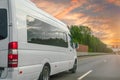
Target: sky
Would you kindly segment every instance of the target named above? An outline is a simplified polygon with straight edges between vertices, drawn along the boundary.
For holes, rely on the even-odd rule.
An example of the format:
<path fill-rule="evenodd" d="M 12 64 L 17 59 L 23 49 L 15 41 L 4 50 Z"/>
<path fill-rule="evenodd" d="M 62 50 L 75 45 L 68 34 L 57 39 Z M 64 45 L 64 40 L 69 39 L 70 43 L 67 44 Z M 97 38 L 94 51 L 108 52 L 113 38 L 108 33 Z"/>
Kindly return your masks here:
<path fill-rule="evenodd" d="M 82 25 L 90 27 L 93 32 L 93 34 L 106 44 L 109 45 L 120 45 L 120 0 L 30 0 L 32 1 L 41 9 L 45 11 L 58 19 L 62 21 L 66 24 L 71 25 Z"/>

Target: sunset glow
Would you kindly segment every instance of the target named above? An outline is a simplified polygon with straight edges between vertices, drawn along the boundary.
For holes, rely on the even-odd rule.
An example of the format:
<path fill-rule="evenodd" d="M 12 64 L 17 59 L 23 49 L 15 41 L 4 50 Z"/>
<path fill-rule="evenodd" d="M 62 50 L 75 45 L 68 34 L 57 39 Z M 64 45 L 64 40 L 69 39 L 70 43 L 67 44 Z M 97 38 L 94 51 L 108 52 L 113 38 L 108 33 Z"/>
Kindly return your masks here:
<path fill-rule="evenodd" d="M 105 43 L 109 45 L 120 45 L 120 0 L 32 0 L 38 7 L 49 13 L 55 17 L 59 19 L 65 23 L 69 25 L 82 25 L 89 26 L 92 30 L 94 35 L 99 38 Z"/>
<path fill-rule="evenodd" d="M 69 13 L 76 8 L 82 6 L 80 5 L 78 0 L 71 0 L 70 5 L 66 8 L 56 15 L 55 16 L 56 18 L 61 19 Z M 86 1 L 84 0 L 81 2 L 84 3 Z"/>
<path fill-rule="evenodd" d="M 73 2 L 78 2 L 78 0 L 70 0 Z"/>

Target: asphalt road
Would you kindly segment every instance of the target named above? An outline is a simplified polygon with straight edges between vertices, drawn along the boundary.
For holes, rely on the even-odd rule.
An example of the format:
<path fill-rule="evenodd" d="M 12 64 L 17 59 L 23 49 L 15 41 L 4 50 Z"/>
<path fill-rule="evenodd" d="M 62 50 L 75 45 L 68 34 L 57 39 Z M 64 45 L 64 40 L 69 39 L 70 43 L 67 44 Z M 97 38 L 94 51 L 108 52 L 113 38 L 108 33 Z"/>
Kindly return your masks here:
<path fill-rule="evenodd" d="M 105 55 L 101 56 L 96 56 L 84 58 L 78 58 L 78 68 L 76 73 L 74 74 L 71 73 L 67 71 L 53 76 L 51 76 L 50 80 L 120 80 L 120 55 Z"/>

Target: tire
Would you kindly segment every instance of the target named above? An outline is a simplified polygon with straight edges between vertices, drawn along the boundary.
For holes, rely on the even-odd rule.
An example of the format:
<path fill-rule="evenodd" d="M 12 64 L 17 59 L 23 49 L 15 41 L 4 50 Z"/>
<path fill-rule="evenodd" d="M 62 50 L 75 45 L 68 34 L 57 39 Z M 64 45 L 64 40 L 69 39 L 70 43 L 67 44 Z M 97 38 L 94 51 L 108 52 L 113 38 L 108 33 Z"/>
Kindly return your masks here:
<path fill-rule="evenodd" d="M 76 73 L 77 67 L 77 61 L 75 61 L 75 62 L 72 69 L 70 69 L 70 72 L 75 73 Z"/>
<path fill-rule="evenodd" d="M 49 66 L 44 66 L 42 71 L 38 80 L 49 80 L 50 73 L 50 69 Z"/>

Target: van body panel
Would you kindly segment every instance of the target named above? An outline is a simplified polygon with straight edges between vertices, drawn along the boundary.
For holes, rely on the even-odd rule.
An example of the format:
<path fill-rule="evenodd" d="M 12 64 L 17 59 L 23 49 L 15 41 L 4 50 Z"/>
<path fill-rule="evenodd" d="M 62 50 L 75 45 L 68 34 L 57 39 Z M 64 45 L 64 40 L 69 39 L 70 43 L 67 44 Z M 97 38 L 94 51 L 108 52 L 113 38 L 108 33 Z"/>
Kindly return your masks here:
<path fill-rule="evenodd" d="M 18 75 L 18 80 L 37 80 L 39 76 L 40 72 L 41 70 L 42 72 L 42 67 L 44 67 L 40 64 L 36 65 L 32 65 L 28 66 L 19 67 L 19 72 L 22 71 L 22 72 L 23 73 Z M 33 75 L 34 75 L 34 76 L 33 77 Z M 30 78 L 30 76 L 31 76 L 31 77 Z"/>
<path fill-rule="evenodd" d="M 9 36 L 9 9 L 8 8 L 9 4 L 8 0 L 0 0 L 0 80 L 2 78 L 6 78 L 7 77 L 8 69 L 7 71 L 8 63 L 8 50 Z"/>
<path fill-rule="evenodd" d="M 8 49 L 9 35 L 8 21 L 8 17 L 7 19 L 8 15 L 8 1 L 6 0 L 0 0 L 0 67 L 7 67 L 7 58 L 8 50 L 7 52 Z"/>

